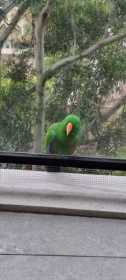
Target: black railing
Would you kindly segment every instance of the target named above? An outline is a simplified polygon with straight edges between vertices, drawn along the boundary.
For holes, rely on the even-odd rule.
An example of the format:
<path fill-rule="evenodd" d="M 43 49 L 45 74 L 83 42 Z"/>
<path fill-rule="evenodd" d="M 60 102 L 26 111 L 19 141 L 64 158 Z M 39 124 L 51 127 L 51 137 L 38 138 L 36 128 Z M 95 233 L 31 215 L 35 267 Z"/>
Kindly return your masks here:
<path fill-rule="evenodd" d="M 115 170 L 126 171 L 126 160 L 108 158 L 90 157 L 70 156 L 43 154 L 39 154 L 19 153 L 13 153 L 1 152 L 0 155 L 0 163 L 8 163 L 19 164 L 36 165 L 53 166 L 74 167 L 88 169 L 94 169 L 111 170 Z"/>

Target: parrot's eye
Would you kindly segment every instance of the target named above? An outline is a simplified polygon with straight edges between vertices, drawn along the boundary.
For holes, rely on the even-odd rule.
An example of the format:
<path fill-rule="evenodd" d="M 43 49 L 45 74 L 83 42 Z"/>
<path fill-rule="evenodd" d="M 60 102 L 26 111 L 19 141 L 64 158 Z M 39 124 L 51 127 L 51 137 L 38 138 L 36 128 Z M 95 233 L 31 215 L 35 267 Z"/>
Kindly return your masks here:
<path fill-rule="evenodd" d="M 73 128 L 73 126 L 71 122 L 69 122 L 66 127 L 66 132 L 67 136 L 70 134 Z"/>

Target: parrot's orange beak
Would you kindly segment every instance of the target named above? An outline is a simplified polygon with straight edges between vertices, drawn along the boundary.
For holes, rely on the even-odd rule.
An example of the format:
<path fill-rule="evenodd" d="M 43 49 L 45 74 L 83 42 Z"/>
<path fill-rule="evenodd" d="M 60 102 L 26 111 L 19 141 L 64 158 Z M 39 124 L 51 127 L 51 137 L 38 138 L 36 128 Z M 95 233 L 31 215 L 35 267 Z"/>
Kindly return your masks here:
<path fill-rule="evenodd" d="M 66 132 L 67 136 L 70 134 L 73 128 L 73 126 L 71 122 L 69 122 L 66 127 Z"/>

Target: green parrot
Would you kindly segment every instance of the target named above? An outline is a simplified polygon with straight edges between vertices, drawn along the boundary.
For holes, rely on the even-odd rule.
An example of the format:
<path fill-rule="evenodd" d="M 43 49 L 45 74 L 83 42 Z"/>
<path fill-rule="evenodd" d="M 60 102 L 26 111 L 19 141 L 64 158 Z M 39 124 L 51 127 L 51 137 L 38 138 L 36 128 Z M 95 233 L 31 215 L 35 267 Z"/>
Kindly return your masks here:
<path fill-rule="evenodd" d="M 78 140 L 78 137 L 80 129 L 80 121 L 79 117 L 73 114 L 70 114 L 66 116 L 65 119 L 60 122 L 55 123 L 50 126 L 47 131 L 45 138 L 45 142 L 46 152 L 50 154 L 58 154 L 69 155 L 73 154 L 76 148 Z M 60 171 L 60 168 L 58 167 L 54 167 L 54 168 L 51 166 L 46 169 L 49 171 Z"/>

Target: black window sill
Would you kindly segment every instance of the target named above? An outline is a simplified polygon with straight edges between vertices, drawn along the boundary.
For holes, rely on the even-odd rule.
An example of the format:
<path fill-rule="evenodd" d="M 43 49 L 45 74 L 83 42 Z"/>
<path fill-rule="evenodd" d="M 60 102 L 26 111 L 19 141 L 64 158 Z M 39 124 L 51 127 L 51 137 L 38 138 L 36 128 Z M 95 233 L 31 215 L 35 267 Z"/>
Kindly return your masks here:
<path fill-rule="evenodd" d="M 115 170 L 126 171 L 126 160 L 116 159 L 111 158 L 91 157 L 71 156 L 64 156 L 44 154 L 40 154 L 20 153 L 14 153 L 0 152 L 0 163 L 4 163 L 23 164 L 36 165 L 53 166 L 74 167 L 80 168 L 110 170 Z"/>

